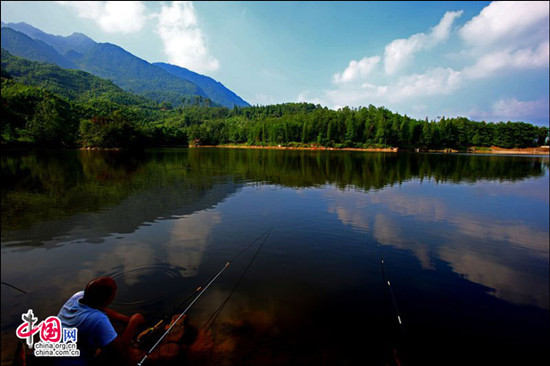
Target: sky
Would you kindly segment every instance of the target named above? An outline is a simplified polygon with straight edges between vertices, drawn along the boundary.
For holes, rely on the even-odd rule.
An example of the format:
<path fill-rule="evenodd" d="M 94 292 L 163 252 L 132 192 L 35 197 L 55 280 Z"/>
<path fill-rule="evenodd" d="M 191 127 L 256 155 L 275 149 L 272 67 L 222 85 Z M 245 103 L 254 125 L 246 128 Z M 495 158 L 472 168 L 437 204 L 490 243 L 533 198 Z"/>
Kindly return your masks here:
<path fill-rule="evenodd" d="M 477 121 L 520 121 L 549 126 L 549 2 L 380 2 L 286 2 L 264 1 L 242 2 L 143 2 L 1 1 L 1 20 L 6 23 L 26 22 L 50 34 L 67 36 L 75 32 L 84 33 L 96 41 L 113 43 L 149 62 L 168 62 L 217 79 L 253 106 L 291 102 L 310 102 L 336 109 L 343 107 L 383 106 L 392 111 L 418 119 L 462 116 Z"/>

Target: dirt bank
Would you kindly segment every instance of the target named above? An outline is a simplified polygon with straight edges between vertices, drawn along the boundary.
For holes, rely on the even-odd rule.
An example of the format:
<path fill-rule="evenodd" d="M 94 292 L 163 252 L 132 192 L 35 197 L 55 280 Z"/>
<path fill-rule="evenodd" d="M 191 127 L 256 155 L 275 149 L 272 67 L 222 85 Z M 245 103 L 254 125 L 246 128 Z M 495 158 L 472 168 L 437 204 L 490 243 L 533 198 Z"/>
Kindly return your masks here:
<path fill-rule="evenodd" d="M 316 146 L 308 147 L 292 147 L 279 145 L 277 146 L 261 146 L 239 145 L 204 145 L 196 146 L 190 145 L 189 148 L 198 148 L 209 147 L 226 148 L 249 149 L 265 149 L 288 150 L 314 150 L 325 151 L 323 150 L 332 151 L 357 151 L 380 152 L 398 152 L 399 148 L 395 147 L 391 148 L 336 148 Z"/>
<path fill-rule="evenodd" d="M 303 147 L 292 147 L 279 145 L 277 146 L 261 146 L 239 145 L 208 145 L 196 146 L 190 145 L 191 148 L 211 147 L 224 148 L 253 149 L 265 149 L 288 150 L 294 150 L 345 151 L 383 152 L 391 152 L 408 151 L 400 149 L 398 147 L 382 148 L 334 148 L 317 146 Z M 533 148 L 527 148 L 507 149 L 494 146 L 489 147 L 476 147 L 470 148 L 466 151 L 461 151 L 453 149 L 427 150 L 414 150 L 420 152 L 449 153 L 455 153 L 464 152 L 480 154 L 514 154 L 537 155 L 549 154 L 549 146 L 544 146 Z"/>
<path fill-rule="evenodd" d="M 549 146 L 545 146 L 530 148 L 525 148 L 507 149 L 494 146 L 489 147 L 491 148 L 476 148 L 473 152 L 476 153 L 504 154 L 514 154 L 537 155 L 549 155 Z M 470 149 L 469 153 L 472 152 Z"/>

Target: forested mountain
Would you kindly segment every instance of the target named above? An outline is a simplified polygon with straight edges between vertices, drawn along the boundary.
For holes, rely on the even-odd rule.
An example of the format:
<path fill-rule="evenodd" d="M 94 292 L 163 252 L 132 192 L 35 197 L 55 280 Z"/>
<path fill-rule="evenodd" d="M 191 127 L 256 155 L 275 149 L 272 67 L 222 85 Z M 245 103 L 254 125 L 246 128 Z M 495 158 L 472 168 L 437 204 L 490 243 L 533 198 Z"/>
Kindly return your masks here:
<path fill-rule="evenodd" d="M 140 94 L 158 102 L 167 102 L 174 106 L 189 102 L 198 97 L 211 100 L 213 105 L 219 105 L 231 108 L 235 105 L 240 106 L 249 106 L 246 102 L 218 82 L 208 77 L 200 75 L 186 69 L 185 73 L 168 72 L 164 69 L 139 58 L 116 45 L 108 43 L 97 43 L 85 35 L 79 33 L 75 33 L 67 37 L 50 35 L 25 23 L 9 24 L 2 23 L 2 47 L 14 55 L 24 57 L 34 61 L 41 61 L 50 62 L 62 67 L 79 69 L 110 80 L 125 90 Z M 206 90 L 200 86 L 205 85 Z"/>
<path fill-rule="evenodd" d="M 15 55 L 35 61 L 40 61 L 53 63 L 61 67 L 77 69 L 77 66 L 72 61 L 61 55 L 51 46 L 41 41 L 34 40 L 28 36 L 22 33 L 6 27 L 2 27 L 1 32 L 1 44 L 3 48 Z"/>
<path fill-rule="evenodd" d="M 6 24 L 2 22 L 2 27 L 6 26 L 24 34 L 33 39 L 41 41 L 51 46 L 61 55 L 65 55 L 71 50 L 81 54 L 86 52 L 92 46 L 97 43 L 82 33 L 74 33 L 67 37 L 51 35 L 42 31 L 41 30 L 23 22 L 19 23 L 12 23 Z"/>
<path fill-rule="evenodd" d="M 80 56 L 75 55 L 72 59 L 83 70 L 103 78 L 111 80 L 125 90 L 140 94 L 159 102 L 166 101 L 178 106 L 182 102 L 183 98 L 198 95 L 206 98 L 204 91 L 190 81 L 178 78 L 155 66 L 131 54 L 118 46 L 108 43 L 98 43 L 91 47 L 87 52 Z"/>
<path fill-rule="evenodd" d="M 126 92 L 112 82 L 80 70 L 64 69 L 50 63 L 32 61 L 11 55 L 2 48 L 1 57 L 1 79 L 0 128 L 2 145 L 15 146 L 75 147 L 81 146 L 128 147 L 137 146 L 146 131 L 137 129 L 156 119 L 155 115 L 161 108 L 158 103 L 149 100 L 141 96 Z"/>
<path fill-rule="evenodd" d="M 39 87 L 72 101 L 83 103 L 89 102 L 95 99 L 103 99 L 107 101 L 129 106 L 133 105 L 154 104 L 149 100 L 140 96 L 126 92 L 112 82 L 108 80 L 97 77 L 89 73 L 79 70 L 65 69 L 50 63 L 34 62 L 24 58 L 14 56 L 2 48 L 1 55 L 1 62 L 2 72 L 7 74 L 18 82 L 25 85 Z"/>
<path fill-rule="evenodd" d="M 249 106 L 249 104 L 233 92 L 225 87 L 223 84 L 207 76 L 193 72 L 185 68 L 165 63 L 154 63 L 154 65 L 159 67 L 173 75 L 183 79 L 189 80 L 199 86 L 206 94 L 208 98 L 223 106 L 230 107 L 234 105 L 241 106 Z"/>

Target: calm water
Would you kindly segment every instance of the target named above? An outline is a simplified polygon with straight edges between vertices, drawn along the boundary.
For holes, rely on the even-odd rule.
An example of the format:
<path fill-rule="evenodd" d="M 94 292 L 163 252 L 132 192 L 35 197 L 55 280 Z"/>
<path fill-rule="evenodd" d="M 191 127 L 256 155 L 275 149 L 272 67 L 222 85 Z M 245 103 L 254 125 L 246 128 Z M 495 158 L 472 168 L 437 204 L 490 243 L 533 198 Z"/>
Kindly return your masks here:
<path fill-rule="evenodd" d="M 161 316 L 178 312 L 180 304 L 190 292 L 223 267 L 226 261 L 271 228 L 271 233 L 252 262 L 259 244 L 244 252 L 198 301 L 190 313 L 190 322 L 199 328 L 225 299 L 249 264 L 253 264 L 214 324 L 212 364 L 348 364 L 379 365 L 392 364 L 394 348 L 409 365 L 527 365 L 549 361 L 549 157 L 447 155 L 215 149 L 173 149 L 138 153 L 79 151 L 2 154 L 1 280 L 24 290 L 25 294 L 3 284 L 1 295 L 2 361 L 6 363 L 11 359 L 22 314 L 30 308 L 40 320 L 56 314 L 66 299 L 97 275 L 114 275 L 120 289 L 113 307 L 127 313 L 142 311 L 152 324 Z M 398 326 L 394 304 L 385 280 L 391 280 L 395 302 L 404 326 Z"/>

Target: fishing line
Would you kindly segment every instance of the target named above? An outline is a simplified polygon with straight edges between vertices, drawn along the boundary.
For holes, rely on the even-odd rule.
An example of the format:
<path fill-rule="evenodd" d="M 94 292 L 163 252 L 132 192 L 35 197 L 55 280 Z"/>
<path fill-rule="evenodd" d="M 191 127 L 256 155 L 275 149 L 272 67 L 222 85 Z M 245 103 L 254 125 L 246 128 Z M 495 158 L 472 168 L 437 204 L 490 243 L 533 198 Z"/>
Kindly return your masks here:
<path fill-rule="evenodd" d="M 248 249 L 254 245 L 263 237 L 267 234 L 271 232 L 273 228 L 270 228 L 264 232 L 256 238 L 245 247 L 238 253 L 226 262 L 231 263 L 234 261 Z M 183 307 L 185 303 L 195 296 L 200 290 L 202 288 L 212 279 L 215 275 L 206 280 L 201 286 L 200 286 L 194 291 L 187 296 L 184 300 L 175 307 L 175 309 L 179 309 Z"/>
<path fill-rule="evenodd" d="M 163 334 L 151 348 L 146 353 L 142 359 L 137 365 L 140 366 L 144 363 L 149 356 L 161 342 L 170 332 L 177 323 L 216 279 L 229 267 L 231 263 L 257 242 L 264 236 L 266 236 L 263 241 L 260 247 L 264 244 L 272 229 L 272 227 L 259 236 L 247 246 L 234 256 L 215 274 L 202 286 L 200 286 L 190 295 L 185 299 L 183 303 L 194 297 L 194 298 L 191 302 L 185 309 Z M 255 258 L 259 251 L 258 249 L 254 257 Z M 251 262 L 246 270 L 251 266 L 252 262 Z M 241 276 L 240 282 L 244 276 Z M 226 303 L 228 299 L 224 302 Z"/>
<path fill-rule="evenodd" d="M 391 284 L 386 275 L 384 259 L 383 258 L 380 244 L 378 242 L 378 248 L 380 257 L 383 279 L 384 283 L 386 284 L 389 289 L 390 294 L 394 309 L 397 321 L 398 321 L 399 327 L 402 333 L 405 334 L 404 327 L 402 322 L 402 318 L 401 316 L 398 308 L 396 299 Z"/>
<path fill-rule="evenodd" d="M 380 259 L 382 273 L 384 285 L 386 287 L 389 289 L 390 296 L 393 306 L 396 320 L 403 338 L 405 337 L 405 331 L 401 315 L 400 314 L 396 299 L 393 290 L 391 283 L 387 277 L 385 268 L 385 264 L 380 243 L 377 243 Z M 402 363 L 398 356 L 398 351 L 397 346 L 393 349 L 393 356 L 395 361 L 398 366 L 402 365 Z"/>
<path fill-rule="evenodd" d="M 256 251 L 254 255 L 241 275 L 228 295 L 222 303 L 214 312 L 204 324 L 201 328 L 201 330 L 205 328 L 209 323 L 208 329 L 211 329 L 218 317 L 229 300 L 245 276 L 247 272 L 253 263 L 258 254 L 267 240 L 271 233 L 271 228 L 265 233 L 261 235 L 266 235 Z"/>
<path fill-rule="evenodd" d="M 3 281 L 1 281 L 1 284 L 5 285 L 14 289 L 23 293 L 23 294 L 27 294 L 27 292 L 15 286 L 10 284 Z"/>

